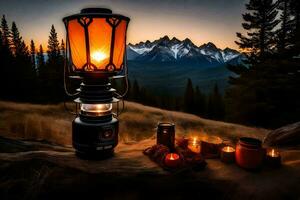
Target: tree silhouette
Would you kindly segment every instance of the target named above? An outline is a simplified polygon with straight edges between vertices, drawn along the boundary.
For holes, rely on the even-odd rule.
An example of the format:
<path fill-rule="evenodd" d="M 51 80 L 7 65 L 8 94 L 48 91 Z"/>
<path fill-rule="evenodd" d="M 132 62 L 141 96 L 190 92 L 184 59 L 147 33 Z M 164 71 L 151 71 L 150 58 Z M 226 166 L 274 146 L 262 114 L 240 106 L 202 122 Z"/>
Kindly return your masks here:
<path fill-rule="evenodd" d="M 242 23 L 243 28 L 247 31 L 247 37 L 238 32 L 237 36 L 240 40 L 235 42 L 241 49 L 247 49 L 250 53 L 251 57 L 248 58 L 253 62 L 258 60 L 256 59 L 261 59 L 271 52 L 271 49 L 274 44 L 274 40 L 273 37 L 274 33 L 273 29 L 278 25 L 279 21 L 276 17 L 278 12 L 276 9 L 276 3 L 273 3 L 273 0 L 250 0 L 248 4 L 246 4 L 247 13 L 243 14 L 244 23 Z"/>
<path fill-rule="evenodd" d="M 201 116 L 205 116 L 206 114 L 206 98 L 205 94 L 200 91 L 199 86 L 196 86 L 195 91 L 195 110 L 196 114 L 200 115 Z"/>
<path fill-rule="evenodd" d="M 31 58 L 32 68 L 36 70 L 36 52 L 35 45 L 33 40 L 31 40 L 30 45 L 30 52 Z"/>
<path fill-rule="evenodd" d="M 52 25 L 51 28 L 49 37 L 48 42 L 48 56 L 50 61 L 54 60 L 58 58 L 60 54 L 60 50 L 59 43 L 56 31 L 54 27 L 54 25 Z"/>
<path fill-rule="evenodd" d="M 291 44 L 290 42 L 291 42 L 292 37 L 291 35 L 293 27 L 292 21 L 291 4 L 291 0 L 279 0 L 278 3 L 278 8 L 281 12 L 280 17 L 280 23 L 281 21 L 280 27 L 277 31 L 278 36 L 277 43 L 277 48 L 280 53 L 285 53 Z"/>
<path fill-rule="evenodd" d="M 63 39 L 62 38 L 60 48 L 61 54 L 65 60 L 66 57 L 65 52 L 65 44 Z"/>
<path fill-rule="evenodd" d="M 194 91 L 192 82 L 190 78 L 188 78 L 188 79 L 184 95 L 184 101 L 185 111 L 193 113 L 195 111 L 194 108 Z"/>
<path fill-rule="evenodd" d="M 45 60 L 44 53 L 42 45 L 40 45 L 39 48 L 39 50 L 37 54 L 37 64 L 38 74 L 39 72 L 39 71 L 45 67 Z"/>
<path fill-rule="evenodd" d="M 293 27 L 292 30 L 291 37 L 291 41 L 292 45 L 291 52 L 292 56 L 300 54 L 300 1 L 298 0 L 291 0 L 290 9 L 291 13 L 293 17 L 292 22 L 291 22 Z"/>
<path fill-rule="evenodd" d="M 41 91 L 43 98 L 43 100 L 47 102 L 58 102 L 64 100 L 63 77 L 64 58 L 60 53 L 60 49 L 56 31 L 53 25 L 52 24 L 48 41 L 48 49 L 47 53 L 48 55 L 48 59 L 44 66 L 42 66 L 43 64 L 43 58 L 42 53 L 40 48 L 39 57 L 39 73 L 42 89 L 41 87 Z"/>

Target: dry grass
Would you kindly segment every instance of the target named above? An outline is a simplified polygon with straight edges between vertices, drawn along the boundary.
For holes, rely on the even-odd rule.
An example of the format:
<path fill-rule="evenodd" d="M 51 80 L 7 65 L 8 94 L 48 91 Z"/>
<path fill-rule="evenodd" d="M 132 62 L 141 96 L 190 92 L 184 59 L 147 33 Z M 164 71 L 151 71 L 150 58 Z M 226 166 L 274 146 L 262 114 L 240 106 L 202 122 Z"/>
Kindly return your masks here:
<path fill-rule="evenodd" d="M 157 123 L 163 121 L 170 121 L 176 123 L 176 135 L 190 135 L 200 137 L 208 135 L 216 135 L 226 139 L 235 140 L 241 136 L 249 136 L 261 139 L 265 136 L 268 130 L 257 128 L 248 127 L 240 125 L 216 121 L 201 118 L 194 115 L 178 112 L 168 111 L 131 102 L 125 102 L 126 110 L 120 117 L 120 141 L 127 142 L 138 141 L 155 136 L 156 128 Z M 75 117 L 64 110 L 63 104 L 53 105 L 41 105 L 25 104 L 9 102 L 0 102 L 0 135 L 7 137 L 40 140 L 45 140 L 49 142 L 67 146 L 71 145 L 71 121 Z"/>

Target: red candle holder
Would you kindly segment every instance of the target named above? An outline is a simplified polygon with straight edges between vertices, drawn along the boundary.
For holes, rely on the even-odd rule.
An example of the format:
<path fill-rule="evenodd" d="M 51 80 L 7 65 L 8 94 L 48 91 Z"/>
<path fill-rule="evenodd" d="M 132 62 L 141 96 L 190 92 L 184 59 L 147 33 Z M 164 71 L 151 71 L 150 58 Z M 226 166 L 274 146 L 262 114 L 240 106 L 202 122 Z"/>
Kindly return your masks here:
<path fill-rule="evenodd" d="M 171 153 L 167 154 L 164 161 L 166 166 L 171 168 L 175 168 L 179 166 L 180 166 L 181 162 L 181 160 L 180 156 L 176 153 Z"/>
<path fill-rule="evenodd" d="M 261 141 L 257 139 L 253 138 L 244 137 L 240 138 L 236 146 L 236 155 L 235 153 L 236 163 L 241 167 L 250 170 L 254 170 L 260 168 L 262 165 L 264 158 L 265 154 L 265 150 L 262 147 Z"/>

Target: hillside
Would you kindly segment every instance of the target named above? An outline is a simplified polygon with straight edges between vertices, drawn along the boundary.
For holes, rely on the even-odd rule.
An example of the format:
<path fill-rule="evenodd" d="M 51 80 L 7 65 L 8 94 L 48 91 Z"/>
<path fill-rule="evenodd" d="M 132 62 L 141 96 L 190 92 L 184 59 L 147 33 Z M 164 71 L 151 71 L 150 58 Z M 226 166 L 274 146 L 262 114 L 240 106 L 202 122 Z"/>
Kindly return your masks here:
<path fill-rule="evenodd" d="M 246 135 L 256 137 L 262 139 L 268 131 L 264 129 L 248 127 L 240 125 L 216 121 L 204 119 L 194 115 L 178 112 L 168 111 L 131 102 L 125 102 L 126 110 L 120 117 L 120 142 L 126 142 L 139 141 L 154 136 L 156 132 L 155 128 L 158 122 L 165 121 L 170 121 L 176 123 L 176 135 L 182 135 L 205 136 L 205 134 L 212 135 L 218 135 L 225 139 L 231 139 L 236 140 L 239 136 Z M 71 146 L 71 122 L 74 116 L 65 111 L 63 104 L 55 105 L 39 105 L 5 102 L 0 102 L 0 136 L 29 139 L 44 140 L 53 143 L 67 146 Z"/>
<path fill-rule="evenodd" d="M 224 139 L 235 139 L 241 135 L 262 138 L 266 135 L 267 130 L 254 128 L 233 124 L 203 119 L 193 115 L 177 112 L 167 111 L 130 102 L 126 102 L 126 111 L 121 118 L 120 133 L 121 141 L 115 150 L 115 156 L 111 159 L 99 161 L 80 160 L 75 156 L 74 151 L 70 146 L 71 139 L 70 130 L 71 121 L 73 117 L 64 111 L 63 105 L 37 105 L 6 102 L 0 102 L 0 195 L 1 199 L 50 199 L 61 198 L 84 199 L 94 197 L 101 199 L 200 199 L 204 197 L 216 199 L 296 199 L 299 195 L 299 163 L 299 150 L 288 149 L 282 150 L 283 166 L 279 169 L 271 169 L 265 166 L 261 171 L 251 172 L 242 169 L 234 165 L 223 164 L 219 159 L 207 159 L 207 167 L 202 171 L 195 172 L 188 169 L 176 173 L 172 173 L 163 170 L 141 153 L 145 148 L 155 144 L 155 126 L 158 121 L 172 121 L 176 123 L 176 130 L 178 135 L 200 135 L 211 134 L 218 135 Z M 22 138 L 28 140 L 15 140 Z M 15 139 L 7 139 L 8 136 Z"/>

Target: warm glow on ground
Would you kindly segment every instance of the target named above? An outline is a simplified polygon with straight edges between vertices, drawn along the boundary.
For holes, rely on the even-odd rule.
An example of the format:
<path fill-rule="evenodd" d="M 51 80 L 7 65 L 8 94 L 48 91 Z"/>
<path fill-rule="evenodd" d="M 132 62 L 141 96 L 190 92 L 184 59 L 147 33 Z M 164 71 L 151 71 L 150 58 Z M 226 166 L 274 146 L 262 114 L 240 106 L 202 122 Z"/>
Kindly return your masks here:
<path fill-rule="evenodd" d="M 105 53 L 104 53 L 100 51 L 96 51 L 91 54 L 92 62 L 100 62 L 108 57 L 107 56 Z"/>

